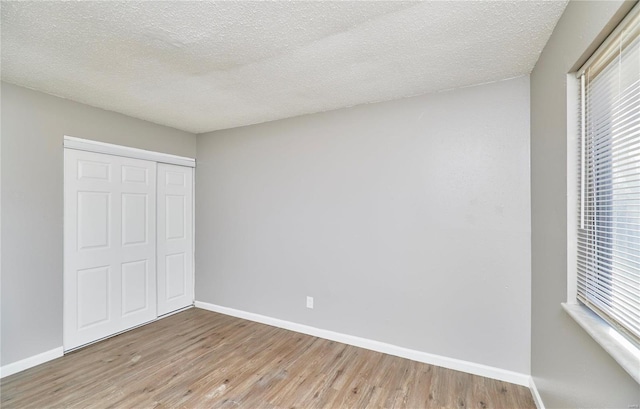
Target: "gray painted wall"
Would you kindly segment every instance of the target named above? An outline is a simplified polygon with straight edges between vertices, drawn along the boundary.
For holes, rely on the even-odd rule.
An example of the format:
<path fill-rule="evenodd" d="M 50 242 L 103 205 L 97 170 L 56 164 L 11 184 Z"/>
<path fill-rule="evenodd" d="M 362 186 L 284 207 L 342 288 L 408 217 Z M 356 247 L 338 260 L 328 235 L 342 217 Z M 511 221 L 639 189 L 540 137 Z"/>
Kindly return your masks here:
<path fill-rule="evenodd" d="M 544 50 L 531 76 L 531 156 L 532 242 L 532 372 L 536 385 L 547 408 L 625 408 L 640 404 L 640 386 L 562 310 L 560 303 L 567 300 L 567 236 L 566 232 L 567 186 L 566 181 L 567 151 L 566 147 L 567 109 L 566 75 L 578 68 L 612 29 L 631 5 L 617 1 L 605 2 L 573 2 L 569 4 Z"/>
<path fill-rule="evenodd" d="M 63 136 L 67 135 L 195 158 L 197 140 L 194 135 L 8 84 L 2 82 L 1 103 L 1 135 L 2 141 L 1 162 L 2 275 L 1 298 L 1 364 L 5 365 L 62 346 L 63 246 Z"/>
<path fill-rule="evenodd" d="M 198 164 L 196 183 L 196 300 L 202 301 L 437 354 L 528 374 L 530 343 L 529 78 L 523 77 L 506 81 L 441 93 L 282 120 L 270 123 L 197 135 Z M 315 310 L 305 309 L 305 296 L 315 296 Z"/>

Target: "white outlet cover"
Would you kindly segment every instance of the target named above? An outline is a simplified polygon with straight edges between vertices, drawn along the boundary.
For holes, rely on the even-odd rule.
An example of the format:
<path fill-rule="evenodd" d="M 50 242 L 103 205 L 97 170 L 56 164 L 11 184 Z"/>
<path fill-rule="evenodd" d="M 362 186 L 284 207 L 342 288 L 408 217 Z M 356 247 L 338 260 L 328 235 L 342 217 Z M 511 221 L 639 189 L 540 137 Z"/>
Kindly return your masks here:
<path fill-rule="evenodd" d="M 312 309 L 314 308 L 314 301 L 313 297 L 307 296 L 306 299 L 306 304 L 307 308 Z"/>

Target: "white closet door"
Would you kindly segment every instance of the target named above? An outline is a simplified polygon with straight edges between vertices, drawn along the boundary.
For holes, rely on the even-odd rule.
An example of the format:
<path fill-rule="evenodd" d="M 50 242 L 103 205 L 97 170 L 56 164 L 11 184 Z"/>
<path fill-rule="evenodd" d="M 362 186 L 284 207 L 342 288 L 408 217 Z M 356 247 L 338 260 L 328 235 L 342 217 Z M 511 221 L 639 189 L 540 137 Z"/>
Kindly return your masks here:
<path fill-rule="evenodd" d="M 166 314 L 192 304 L 194 299 L 193 270 L 193 168 L 180 166 L 158 163 L 158 216 L 157 220 L 158 236 L 157 249 L 158 263 L 158 315 Z"/>
<path fill-rule="evenodd" d="M 64 222 L 64 349 L 68 350 L 141 324 L 156 318 L 156 163 L 148 161 L 69 149 L 65 149 Z"/>

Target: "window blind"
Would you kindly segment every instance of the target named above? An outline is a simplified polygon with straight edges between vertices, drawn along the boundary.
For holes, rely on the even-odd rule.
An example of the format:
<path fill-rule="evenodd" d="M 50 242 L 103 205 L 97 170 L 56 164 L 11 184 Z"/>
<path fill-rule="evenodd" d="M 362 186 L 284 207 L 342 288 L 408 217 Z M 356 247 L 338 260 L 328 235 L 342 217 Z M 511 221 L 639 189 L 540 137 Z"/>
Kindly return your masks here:
<path fill-rule="evenodd" d="M 579 72 L 580 82 L 580 139 L 578 181 L 579 212 L 577 254 L 577 299 L 602 317 L 633 341 L 640 346 L 640 12 L 637 6 Z"/>

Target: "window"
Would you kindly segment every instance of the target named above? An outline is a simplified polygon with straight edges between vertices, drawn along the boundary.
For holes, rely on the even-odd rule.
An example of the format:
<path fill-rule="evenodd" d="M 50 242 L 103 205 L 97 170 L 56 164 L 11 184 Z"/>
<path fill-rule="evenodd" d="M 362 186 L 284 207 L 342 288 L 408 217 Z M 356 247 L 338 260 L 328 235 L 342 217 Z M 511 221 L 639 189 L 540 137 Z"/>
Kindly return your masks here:
<path fill-rule="evenodd" d="M 577 299 L 606 321 L 635 345 L 640 347 L 640 13 L 637 6 L 578 73 L 580 88 L 578 183 L 577 260 Z"/>

